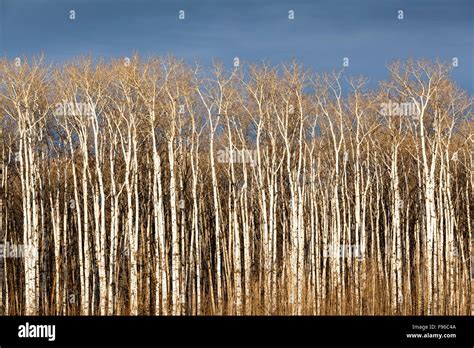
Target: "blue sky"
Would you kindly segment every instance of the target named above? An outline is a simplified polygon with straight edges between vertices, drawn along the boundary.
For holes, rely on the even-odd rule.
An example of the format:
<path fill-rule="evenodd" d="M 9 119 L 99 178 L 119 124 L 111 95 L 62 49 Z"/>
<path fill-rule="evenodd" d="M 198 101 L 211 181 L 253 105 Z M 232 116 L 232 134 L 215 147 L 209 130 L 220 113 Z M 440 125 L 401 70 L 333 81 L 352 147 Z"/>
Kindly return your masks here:
<path fill-rule="evenodd" d="M 9 58 L 45 54 L 50 61 L 61 62 L 78 55 L 91 55 L 98 57 L 130 56 L 137 51 L 141 56 L 171 54 L 191 62 L 196 61 L 208 66 L 214 58 L 222 61 L 229 67 L 236 56 L 245 62 L 259 62 L 266 60 L 276 64 L 296 59 L 314 71 L 329 71 L 342 68 L 342 57 L 349 57 L 348 73 L 366 75 L 373 83 L 387 76 L 385 65 L 394 59 L 419 58 L 439 59 L 450 62 L 453 56 L 458 58 L 460 64 L 453 72 L 453 79 L 472 94 L 474 77 L 474 0 L 228 0 L 0 0 L 0 54 Z M 404 10 L 404 20 L 397 20 L 397 10 Z M 70 21 L 68 12 L 75 9 L 76 19 Z M 294 10 L 295 20 L 288 20 L 288 10 Z M 177 14 L 181 10 L 185 10 L 185 19 L 180 21 Z"/>

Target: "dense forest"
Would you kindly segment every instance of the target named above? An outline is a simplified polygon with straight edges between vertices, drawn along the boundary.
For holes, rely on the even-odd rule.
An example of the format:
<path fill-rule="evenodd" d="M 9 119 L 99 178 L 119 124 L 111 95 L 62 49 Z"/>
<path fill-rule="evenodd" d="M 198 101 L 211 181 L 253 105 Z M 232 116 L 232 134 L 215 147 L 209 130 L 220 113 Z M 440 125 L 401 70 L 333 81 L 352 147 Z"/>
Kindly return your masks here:
<path fill-rule="evenodd" d="M 372 89 L 364 77 L 349 77 L 346 72 L 312 73 L 295 62 L 279 66 L 263 64 L 203 69 L 171 57 L 135 58 L 99 61 L 87 57 L 59 65 L 47 65 L 44 59 L 0 60 L 1 177 L 0 260 L 0 313 L 7 315 L 350 315 L 457 315 L 470 313 L 471 297 L 470 245 L 474 227 L 474 146 L 473 99 L 450 79 L 450 66 L 437 62 L 409 60 L 388 65 L 388 78 Z"/>

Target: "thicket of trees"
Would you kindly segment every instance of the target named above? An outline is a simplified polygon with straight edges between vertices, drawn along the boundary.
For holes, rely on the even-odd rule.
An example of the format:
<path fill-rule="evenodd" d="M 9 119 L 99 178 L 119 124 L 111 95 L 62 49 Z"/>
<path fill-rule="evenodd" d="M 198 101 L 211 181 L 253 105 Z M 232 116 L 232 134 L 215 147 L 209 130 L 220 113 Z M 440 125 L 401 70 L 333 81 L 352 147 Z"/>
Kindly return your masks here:
<path fill-rule="evenodd" d="M 276 68 L 261 65 L 226 71 L 217 64 L 211 75 L 170 57 L 145 60 L 135 57 L 130 61 L 94 62 L 87 58 L 52 68 L 39 61 L 17 63 L 0 59 L 0 112 L 2 123 L 2 221 L 0 240 L 5 249 L 0 261 L 0 311 L 5 314 L 159 314 L 468 314 L 470 310 L 470 243 L 473 230 L 474 148 L 472 100 L 449 79 L 449 67 L 439 63 L 409 61 L 389 65 L 390 78 L 371 91 L 363 78 L 347 78 L 339 73 L 314 75 L 295 63 Z M 6 247 L 24 246 L 22 258 L 5 255 Z M 415 114 L 405 113 L 407 102 L 415 106 Z M 387 104 L 399 106 L 388 113 L 383 110 Z"/>

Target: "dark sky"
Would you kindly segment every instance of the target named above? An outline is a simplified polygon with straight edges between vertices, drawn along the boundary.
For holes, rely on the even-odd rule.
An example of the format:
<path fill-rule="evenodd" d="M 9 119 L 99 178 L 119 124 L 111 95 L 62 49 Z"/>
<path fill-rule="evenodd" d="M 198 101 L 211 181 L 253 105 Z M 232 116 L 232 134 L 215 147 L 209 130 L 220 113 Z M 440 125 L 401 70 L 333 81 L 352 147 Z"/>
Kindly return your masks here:
<path fill-rule="evenodd" d="M 343 56 L 350 59 L 349 74 L 364 74 L 374 82 L 386 77 L 386 64 L 395 59 L 418 58 L 440 59 L 451 62 L 453 57 L 459 58 L 459 67 L 454 69 L 452 77 L 462 87 L 473 93 L 474 67 L 474 0 L 233 0 L 0 0 L 0 54 L 11 58 L 45 53 L 48 59 L 58 62 L 80 55 L 89 54 L 102 57 L 131 56 L 135 51 L 144 56 L 170 53 L 191 62 L 198 61 L 206 66 L 216 58 L 229 67 L 236 56 L 245 62 L 259 62 L 266 60 L 276 64 L 295 58 L 313 71 L 329 71 L 341 68 Z M 397 10 L 404 10 L 404 20 L 397 20 Z M 76 19 L 70 21 L 68 12 L 75 9 Z M 178 20 L 179 10 L 185 10 L 185 20 Z M 288 20 L 288 10 L 294 10 L 295 20 Z"/>

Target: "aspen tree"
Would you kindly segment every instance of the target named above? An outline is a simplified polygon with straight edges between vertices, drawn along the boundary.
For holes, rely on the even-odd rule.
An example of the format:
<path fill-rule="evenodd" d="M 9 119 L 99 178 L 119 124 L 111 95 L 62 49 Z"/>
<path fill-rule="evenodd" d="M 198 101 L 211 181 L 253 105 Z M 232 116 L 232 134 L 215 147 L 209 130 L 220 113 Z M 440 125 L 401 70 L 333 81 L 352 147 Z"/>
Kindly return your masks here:
<path fill-rule="evenodd" d="M 5 246 L 5 242 L 4 219 L 4 185 L 5 170 L 4 161 L 4 150 L 3 129 L 0 129 L 0 243 Z M 5 271 L 5 257 L 3 254 L 0 259 L 0 315 L 4 315 L 6 312 L 6 308 L 5 303 L 8 299 L 4 295 Z"/>
<path fill-rule="evenodd" d="M 136 56 L 126 64 L 117 59 L 107 63 L 83 59 L 57 67 L 45 67 L 41 61 L 13 65 L 5 59 L 0 62 L 0 102 L 3 135 L 0 222 L 0 243 L 28 246 L 26 256 L 19 259 L 6 256 L 0 260 L 0 306 L 5 314 L 129 314 L 133 315 L 284 314 L 409 314 L 467 314 L 470 310 L 470 281 L 469 250 L 473 228 L 471 195 L 474 189 L 472 123 L 472 100 L 449 79 L 449 68 L 439 63 L 419 62 L 393 63 L 389 68 L 390 77 L 375 90 L 367 89 L 365 78 L 345 78 L 342 73 L 314 75 L 295 63 L 275 68 L 265 64 L 226 71 L 216 63 L 211 77 L 172 58 L 153 57 L 145 61 Z"/>

